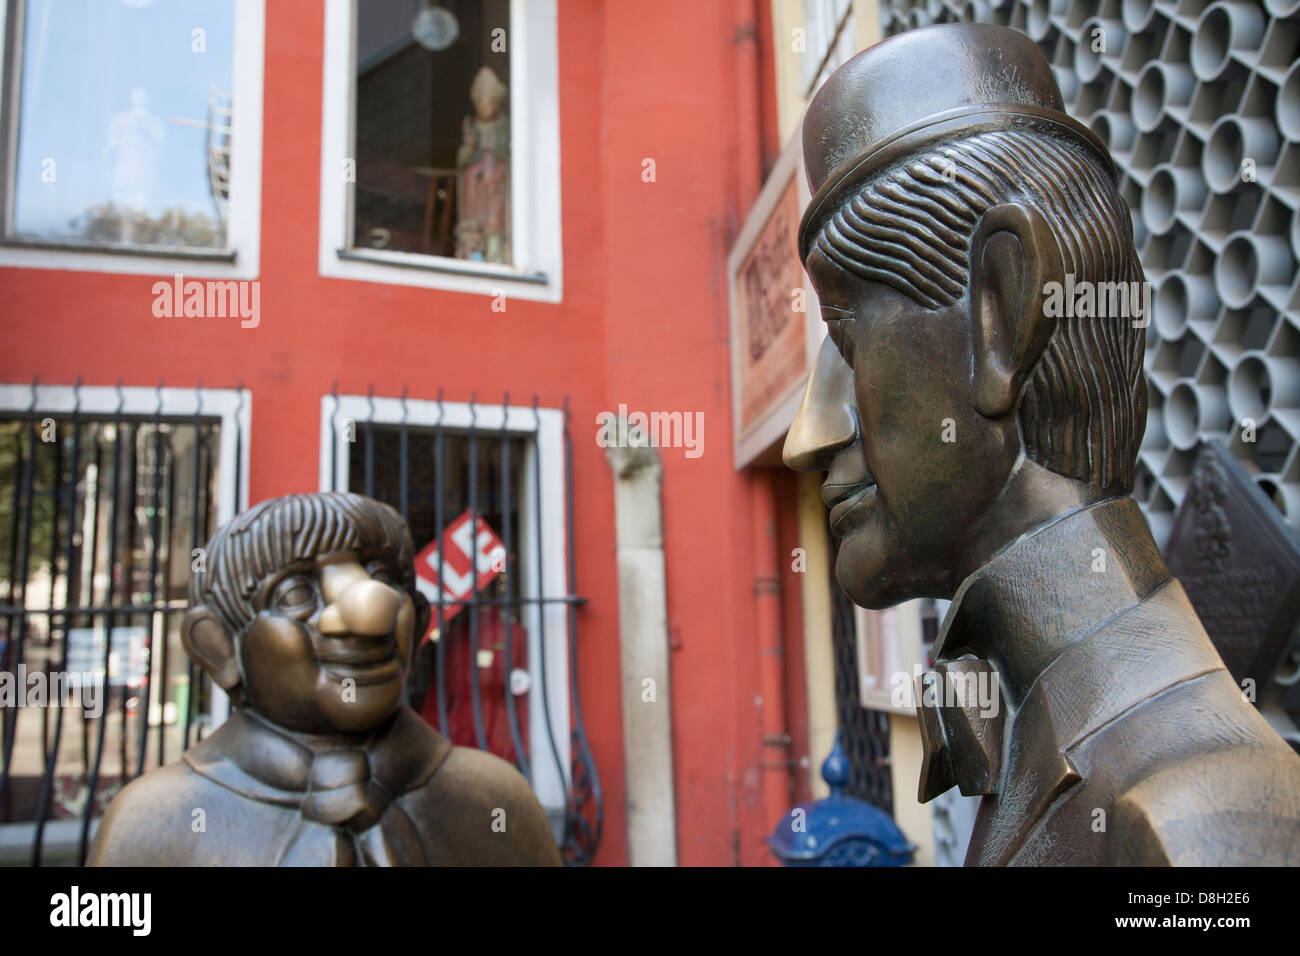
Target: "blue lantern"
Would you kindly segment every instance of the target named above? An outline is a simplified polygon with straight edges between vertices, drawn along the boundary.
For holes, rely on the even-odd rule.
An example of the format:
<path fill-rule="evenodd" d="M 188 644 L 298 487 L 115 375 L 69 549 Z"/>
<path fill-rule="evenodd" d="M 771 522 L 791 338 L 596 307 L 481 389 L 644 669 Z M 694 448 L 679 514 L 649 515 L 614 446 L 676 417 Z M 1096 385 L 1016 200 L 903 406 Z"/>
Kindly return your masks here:
<path fill-rule="evenodd" d="M 888 814 L 864 801 L 844 796 L 844 790 L 849 774 L 849 764 L 837 731 L 832 750 L 822 765 L 821 772 L 830 789 L 830 797 L 799 804 L 784 816 L 767 839 L 773 853 L 787 866 L 901 866 L 912 862 L 915 849 Z"/>

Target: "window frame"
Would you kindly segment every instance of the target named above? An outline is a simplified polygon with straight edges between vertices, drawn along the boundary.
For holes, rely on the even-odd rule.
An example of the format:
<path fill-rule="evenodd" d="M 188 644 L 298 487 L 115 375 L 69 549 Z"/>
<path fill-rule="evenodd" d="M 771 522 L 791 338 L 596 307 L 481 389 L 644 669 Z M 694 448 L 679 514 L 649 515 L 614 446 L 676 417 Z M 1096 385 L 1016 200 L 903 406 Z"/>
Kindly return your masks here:
<path fill-rule="evenodd" d="M 527 603 L 523 618 L 528 637 L 528 666 L 532 689 L 528 695 L 528 730 L 532 788 L 551 818 L 563 820 L 572 772 L 569 666 L 569 607 L 561 601 L 538 602 L 538 596 L 567 596 L 569 584 L 567 570 L 568 551 L 564 411 L 552 409 L 531 407 L 473 404 L 359 395 L 323 395 L 321 399 L 319 490 L 349 491 L 351 442 L 345 440 L 344 422 L 424 429 L 439 427 L 456 434 L 472 429 L 484 441 L 496 441 L 504 433 L 530 439 L 522 464 L 519 555 L 538 557 L 523 563 L 521 596 Z M 561 774 L 550 758 L 552 739 L 558 752 Z M 545 652 L 546 674 L 541 672 L 543 635 L 546 640 Z M 537 526 L 540 522 L 542 541 L 538 549 Z M 550 737 L 545 702 L 549 702 Z"/>
<path fill-rule="evenodd" d="M 812 6 L 805 0 L 803 7 L 804 26 L 807 34 L 807 49 L 800 62 L 800 92 L 808 100 L 836 68 L 854 54 L 854 36 L 853 23 L 856 13 L 854 0 L 812 0 Z"/>
<path fill-rule="evenodd" d="M 916 703 L 913 682 L 915 675 L 929 671 L 922 634 L 921 611 L 923 599 L 915 599 L 884 609 L 875 611 L 854 607 L 854 618 L 859 694 L 859 703 L 863 708 L 912 717 L 916 716 Z M 899 692 L 904 698 L 901 707 L 894 699 Z M 904 681 L 900 692 L 898 680 Z M 895 669 L 887 670 L 892 663 Z"/>
<path fill-rule="evenodd" d="M 188 417 L 196 414 L 201 417 L 219 419 L 221 428 L 217 469 L 219 490 L 217 524 L 224 524 L 248 506 L 247 496 L 250 454 L 250 431 L 252 396 L 249 390 L 210 388 L 64 385 L 37 383 L 0 383 L 0 416 L 15 417 L 30 414 L 70 417 L 75 410 L 84 416 L 109 417 L 120 410 L 121 416 L 151 418 L 157 413 L 165 417 Z M 236 435 L 240 443 L 238 483 L 236 483 Z M 235 503 L 229 489 L 233 486 L 239 489 L 240 501 Z"/>
<path fill-rule="evenodd" d="M 510 26 L 507 38 L 510 62 L 512 266 L 414 253 L 352 247 L 354 182 L 344 181 L 344 162 L 354 158 L 357 0 L 325 0 L 320 186 L 319 271 L 321 276 L 558 303 L 562 300 L 562 230 L 561 217 L 557 21 L 556 0 L 510 0 Z"/>
<path fill-rule="evenodd" d="M 234 0 L 234 56 L 232 66 L 232 101 L 237 105 L 232 121 L 227 237 L 226 248 L 212 250 L 193 248 L 161 249 L 157 246 L 115 247 L 55 239 L 33 240 L 11 237 L 18 154 L 23 25 L 27 0 L 0 0 L 0 103 L 5 120 L 0 129 L 0 267 L 40 268 L 127 274 L 172 274 L 183 262 L 185 275 L 197 278 L 253 279 L 259 275 L 260 249 L 263 84 L 265 25 L 265 0 Z"/>

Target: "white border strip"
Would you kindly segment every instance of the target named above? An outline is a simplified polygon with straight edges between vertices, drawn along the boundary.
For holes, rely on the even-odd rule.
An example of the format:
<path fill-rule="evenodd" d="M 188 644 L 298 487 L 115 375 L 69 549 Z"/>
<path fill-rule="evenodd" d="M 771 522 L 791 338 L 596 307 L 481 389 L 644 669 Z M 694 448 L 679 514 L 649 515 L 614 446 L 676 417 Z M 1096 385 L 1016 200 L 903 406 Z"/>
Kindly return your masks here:
<path fill-rule="evenodd" d="M 219 419 L 221 427 L 218 455 L 218 478 L 220 493 L 217 511 L 218 526 L 248 506 L 248 494 L 252 395 L 248 390 L 201 388 L 85 386 L 39 384 L 0 384 L 0 412 L 7 414 L 24 414 L 32 407 L 37 415 L 70 416 L 79 405 L 80 414 L 98 418 L 111 415 L 120 408 L 121 415 L 151 418 L 157 413 L 165 417 L 192 418 L 196 412 L 202 417 Z M 236 434 L 241 440 L 239 495 L 241 499 L 237 504 L 230 490 L 234 479 Z"/>

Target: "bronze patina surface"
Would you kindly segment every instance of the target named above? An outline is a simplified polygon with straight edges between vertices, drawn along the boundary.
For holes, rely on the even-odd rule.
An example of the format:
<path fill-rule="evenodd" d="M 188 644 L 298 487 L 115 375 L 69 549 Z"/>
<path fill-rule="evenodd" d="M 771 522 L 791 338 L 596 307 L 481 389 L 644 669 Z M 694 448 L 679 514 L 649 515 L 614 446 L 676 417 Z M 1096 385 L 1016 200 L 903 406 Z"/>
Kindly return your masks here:
<path fill-rule="evenodd" d="M 848 595 L 868 609 L 924 596 L 954 600 L 933 651 L 938 673 L 923 678 L 918 711 L 926 749 L 920 791 L 924 801 L 952 787 L 983 796 L 967 864 L 1300 864 L 1300 761 L 1244 698 L 1160 553 L 1130 491 L 1147 412 L 1143 365 L 1145 316 L 1126 309 L 1067 311 L 1049 306 L 1052 284 L 1130 290 L 1140 310 L 1142 277 L 1128 209 L 1116 190 L 1110 157 L 1090 131 L 1066 116 L 1050 67 L 1030 39 L 1005 27 L 960 23 L 915 30 L 878 44 L 841 66 L 814 98 L 804 124 L 804 154 L 813 197 L 802 223 L 799 250 L 819 297 L 829 334 L 785 444 L 785 461 L 792 469 L 827 472 L 823 494 L 840 547 L 835 574 Z M 959 689 L 992 680 L 997 706 L 984 708 Z"/>
<path fill-rule="evenodd" d="M 230 695 L 232 717 L 177 761 L 136 779 L 116 797 L 102 821 L 87 861 L 93 865 L 559 865 L 559 853 L 544 812 L 521 774 L 495 755 L 453 745 L 400 701 L 414 641 L 426 628 L 430 608 L 414 585 L 412 539 L 404 521 L 393 508 L 360 495 L 330 492 L 277 498 L 262 502 L 218 530 L 203 552 L 204 569 L 194 574 L 182 636 L 188 653 Z"/>

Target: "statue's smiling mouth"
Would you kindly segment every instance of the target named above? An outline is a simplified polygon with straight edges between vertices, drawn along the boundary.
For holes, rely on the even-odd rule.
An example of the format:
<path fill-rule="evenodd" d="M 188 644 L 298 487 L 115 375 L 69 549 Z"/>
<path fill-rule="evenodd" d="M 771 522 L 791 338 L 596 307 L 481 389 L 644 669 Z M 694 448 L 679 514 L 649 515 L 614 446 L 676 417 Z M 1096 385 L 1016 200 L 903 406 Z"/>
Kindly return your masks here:
<path fill-rule="evenodd" d="M 866 480 L 849 484 L 824 484 L 822 490 L 823 501 L 829 509 L 829 525 L 832 533 L 839 537 L 843 537 L 843 532 L 847 530 L 847 526 L 851 513 L 864 503 L 874 499 L 876 487 L 875 481 Z"/>
<path fill-rule="evenodd" d="M 358 685 L 384 683 L 400 675 L 401 663 L 397 657 L 397 645 L 394 633 L 379 637 L 352 636 L 342 637 L 332 636 L 325 638 L 318 659 L 328 674 L 336 680 L 353 679 Z"/>

